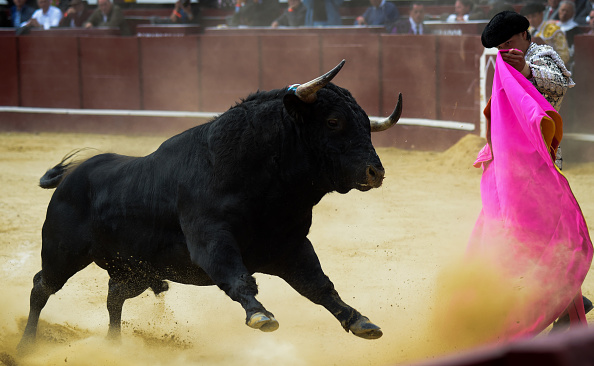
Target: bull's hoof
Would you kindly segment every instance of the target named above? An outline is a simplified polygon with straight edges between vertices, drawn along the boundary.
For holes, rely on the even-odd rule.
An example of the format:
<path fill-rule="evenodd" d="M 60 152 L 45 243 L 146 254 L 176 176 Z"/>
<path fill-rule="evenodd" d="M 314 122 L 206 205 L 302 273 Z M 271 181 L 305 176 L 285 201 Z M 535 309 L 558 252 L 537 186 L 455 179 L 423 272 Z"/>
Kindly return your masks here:
<path fill-rule="evenodd" d="M 271 332 L 277 330 L 279 327 L 279 323 L 274 317 L 270 316 L 270 317 L 261 312 L 257 312 L 251 316 L 247 324 L 250 328 L 258 329 L 264 332 Z"/>
<path fill-rule="evenodd" d="M 350 325 L 349 330 L 355 335 L 362 338 L 367 339 L 376 339 L 380 338 L 383 334 L 381 328 L 370 322 L 368 318 L 362 315 L 356 322 Z"/>
<path fill-rule="evenodd" d="M 169 288 L 169 284 L 165 281 L 157 281 L 150 287 L 153 292 L 154 292 L 155 296 L 156 296 L 168 290 Z"/>
<path fill-rule="evenodd" d="M 106 339 L 109 341 L 116 343 L 116 344 L 121 342 L 121 332 L 120 328 L 114 328 L 110 327 L 106 336 Z"/>

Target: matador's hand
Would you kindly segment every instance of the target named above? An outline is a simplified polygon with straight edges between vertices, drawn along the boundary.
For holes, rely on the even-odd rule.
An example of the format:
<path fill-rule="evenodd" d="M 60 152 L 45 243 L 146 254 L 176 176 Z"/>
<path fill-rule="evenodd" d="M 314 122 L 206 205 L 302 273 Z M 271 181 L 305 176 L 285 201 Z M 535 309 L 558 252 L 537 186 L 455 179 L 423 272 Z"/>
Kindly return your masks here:
<path fill-rule="evenodd" d="M 509 52 L 503 53 L 501 55 L 503 60 L 510 65 L 520 72 L 525 68 L 526 62 L 524 57 L 524 53 L 520 50 L 516 49 L 510 49 Z"/>

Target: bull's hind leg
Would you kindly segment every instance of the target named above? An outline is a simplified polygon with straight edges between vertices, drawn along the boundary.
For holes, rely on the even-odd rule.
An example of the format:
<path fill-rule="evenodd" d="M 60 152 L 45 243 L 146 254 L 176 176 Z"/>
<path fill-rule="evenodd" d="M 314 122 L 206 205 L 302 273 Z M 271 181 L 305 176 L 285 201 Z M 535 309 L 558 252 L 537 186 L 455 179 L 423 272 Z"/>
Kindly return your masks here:
<path fill-rule="evenodd" d="M 150 287 L 157 296 L 160 293 L 168 290 L 168 286 L 167 282 L 154 279 L 148 281 L 140 276 L 133 278 L 128 277 L 124 279 L 115 276 L 110 278 L 109 283 L 109 287 L 107 299 L 107 307 L 110 320 L 107 338 L 115 340 L 119 340 L 121 336 L 121 316 L 124 302 L 128 299 L 133 298 L 141 294 Z"/>
<path fill-rule="evenodd" d="M 43 263 L 43 269 L 34 276 L 33 281 L 33 286 L 30 297 L 30 310 L 28 319 L 23 336 L 17 347 L 18 351 L 21 353 L 25 352 L 35 344 L 38 323 L 40 315 L 50 296 L 60 290 L 69 278 L 73 276 L 75 273 L 84 268 L 91 263 L 90 259 L 82 259 L 77 262 L 70 261 L 66 258 L 58 263 L 52 260 L 53 258 L 42 251 Z"/>
<path fill-rule="evenodd" d="M 121 336 L 121 317 L 123 305 L 126 299 L 135 297 L 139 295 L 149 288 L 149 285 L 143 281 L 141 282 L 136 282 L 132 280 L 117 280 L 113 278 L 110 278 L 109 283 L 109 287 L 107 299 L 107 307 L 109 315 L 109 328 L 107 336 L 110 339 L 119 340 Z"/>
<path fill-rule="evenodd" d="M 306 239 L 304 245 L 298 247 L 296 251 L 285 257 L 287 259 L 279 264 L 277 271 L 269 274 L 277 275 L 282 278 L 297 291 L 302 295 L 317 304 L 323 306 L 336 317 L 347 332 L 350 331 L 356 336 L 367 339 L 377 339 L 383 335 L 381 329 L 370 321 L 356 310 L 342 301 L 333 284 L 323 271 L 311 243 Z"/>
<path fill-rule="evenodd" d="M 31 290 L 30 301 L 30 310 L 28 319 L 23 336 L 17 347 L 17 348 L 20 353 L 25 352 L 34 344 L 36 336 L 38 323 L 41 311 L 46 304 L 49 298 L 55 291 L 48 287 L 42 277 L 42 270 L 33 277 L 33 289 Z"/>

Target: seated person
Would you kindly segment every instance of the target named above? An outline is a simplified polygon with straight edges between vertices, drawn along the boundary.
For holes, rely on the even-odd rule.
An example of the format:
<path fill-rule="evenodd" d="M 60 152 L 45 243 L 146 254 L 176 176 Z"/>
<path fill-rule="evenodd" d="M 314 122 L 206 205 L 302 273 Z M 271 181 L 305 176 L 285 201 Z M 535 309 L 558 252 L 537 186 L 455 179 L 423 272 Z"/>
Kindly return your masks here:
<path fill-rule="evenodd" d="M 546 44 L 552 47 L 559 55 L 566 65 L 570 62 L 570 56 L 569 47 L 564 33 L 555 20 L 544 21 L 544 15 L 545 5 L 539 2 L 527 3 L 521 10 L 520 14 L 526 17 L 530 24 L 529 31 L 532 36 L 532 41 L 538 44 Z"/>
<path fill-rule="evenodd" d="M 581 33 L 579 26 L 574 20 L 575 12 L 575 5 L 573 1 L 564 0 L 560 2 L 558 9 L 559 20 L 558 24 L 563 32 L 565 33 L 570 50 L 574 49 L 573 48 L 573 44 L 574 36 Z"/>
<path fill-rule="evenodd" d="M 590 18 L 590 13 L 594 8 L 594 0 L 578 0 L 576 3 L 576 11 L 575 20 L 579 25 L 584 26 L 589 26 L 588 22 Z"/>
<path fill-rule="evenodd" d="M 88 9 L 85 3 L 81 0 L 71 0 L 69 6 L 59 24 L 60 27 L 82 27 L 91 14 L 93 10 Z"/>
<path fill-rule="evenodd" d="M 369 0 L 371 6 L 367 8 L 363 14 L 355 19 L 355 25 L 369 25 L 373 26 L 384 25 L 386 26 L 394 24 L 400 16 L 397 7 L 392 3 L 385 0 Z"/>
<path fill-rule="evenodd" d="M 409 18 L 399 20 L 393 27 L 391 33 L 402 34 L 417 34 L 419 35 L 424 34 L 423 24 L 424 20 L 425 12 L 423 3 L 415 2 L 410 5 L 409 14 Z"/>
<path fill-rule="evenodd" d="M 119 27 L 122 35 L 131 35 L 131 32 L 123 13 L 119 6 L 115 5 L 109 0 L 97 0 L 98 6 L 87 20 L 84 25 L 87 29 L 95 27 Z"/>
<path fill-rule="evenodd" d="M 492 19 L 494 16 L 502 11 L 514 11 L 515 13 L 515 9 L 512 4 L 508 2 L 505 0 L 495 2 L 488 11 L 487 15 L 487 19 Z"/>
<path fill-rule="evenodd" d="M 50 0 L 36 0 L 39 7 L 33 14 L 30 20 L 26 23 L 26 27 L 38 27 L 42 28 L 46 30 L 52 27 L 57 27 L 59 23 L 62 18 L 62 12 L 56 7 L 50 4 Z"/>
<path fill-rule="evenodd" d="M 151 24 L 196 24 L 198 19 L 197 9 L 196 11 L 192 6 L 190 0 L 177 0 L 171 13 L 169 17 L 155 17 L 151 19 Z"/>
<path fill-rule="evenodd" d="M 35 11 L 33 7 L 27 5 L 25 0 L 14 0 L 14 4 L 10 10 L 10 26 L 17 28 L 24 26 L 30 19 Z"/>
<path fill-rule="evenodd" d="M 270 26 L 273 21 L 281 14 L 278 0 L 236 0 L 235 13 L 227 18 L 227 25 L 232 26 Z"/>
<path fill-rule="evenodd" d="M 306 26 L 311 27 L 342 26 L 342 20 L 339 9 L 345 0 L 302 0 L 307 10 L 306 15 Z"/>
<path fill-rule="evenodd" d="M 306 9 L 300 0 L 288 0 L 288 8 L 276 19 L 272 22 L 271 27 L 276 28 L 280 26 L 287 26 L 294 27 L 301 26 L 305 25 L 305 21 Z"/>
<path fill-rule="evenodd" d="M 559 4 L 561 0 L 547 0 L 547 5 L 545 9 L 544 15 L 544 19 L 545 21 L 550 20 L 559 20 L 558 14 L 559 10 Z"/>
<path fill-rule="evenodd" d="M 469 20 L 469 16 L 474 7 L 474 2 L 471 0 L 456 0 L 454 9 L 454 13 L 448 16 L 446 20 L 448 22 L 464 22 Z"/>

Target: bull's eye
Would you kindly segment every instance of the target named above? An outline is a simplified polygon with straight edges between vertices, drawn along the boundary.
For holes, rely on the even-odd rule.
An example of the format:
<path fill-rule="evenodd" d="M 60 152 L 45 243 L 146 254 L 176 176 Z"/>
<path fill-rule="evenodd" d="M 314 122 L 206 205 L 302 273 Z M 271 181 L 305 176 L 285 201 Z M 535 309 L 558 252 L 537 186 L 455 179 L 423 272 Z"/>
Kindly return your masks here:
<path fill-rule="evenodd" d="M 338 129 L 340 126 L 339 121 L 336 119 L 328 119 L 327 122 L 327 126 L 331 129 Z"/>

